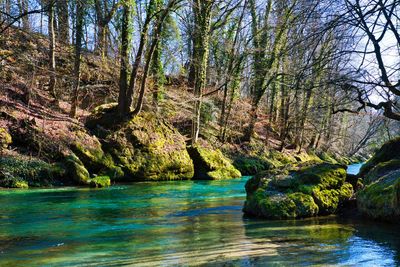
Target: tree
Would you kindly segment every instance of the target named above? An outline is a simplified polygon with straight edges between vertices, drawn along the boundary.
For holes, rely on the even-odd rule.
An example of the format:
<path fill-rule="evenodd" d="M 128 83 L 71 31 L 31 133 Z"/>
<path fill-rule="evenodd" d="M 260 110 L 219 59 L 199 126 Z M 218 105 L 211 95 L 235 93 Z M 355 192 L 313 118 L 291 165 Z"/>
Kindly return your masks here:
<path fill-rule="evenodd" d="M 109 0 L 95 0 L 96 21 L 97 25 L 97 34 L 96 51 L 103 57 L 107 56 L 107 48 L 108 44 L 107 40 L 109 31 L 109 24 L 118 7 L 118 1 L 112 0 L 110 8 L 109 5 Z"/>
<path fill-rule="evenodd" d="M 58 34 L 57 32 L 58 41 L 62 43 L 66 43 L 68 44 L 70 39 L 69 28 L 69 10 L 68 6 L 69 0 L 59 0 L 54 2 L 56 2 L 57 15 L 58 21 Z"/>
<path fill-rule="evenodd" d="M 49 86 L 49 90 L 54 98 L 54 99 L 58 100 L 58 95 L 55 88 L 56 88 L 56 71 L 55 50 L 55 28 L 54 30 L 55 21 L 54 17 L 55 13 L 55 1 L 53 0 L 49 0 L 48 3 L 48 26 L 49 48 L 49 65 L 50 75 Z"/>
<path fill-rule="evenodd" d="M 193 62 L 192 62 L 194 69 L 194 105 L 192 123 L 192 145 L 197 144 L 200 128 L 200 114 L 202 102 L 202 92 L 206 83 L 207 66 L 209 51 L 210 28 L 212 15 L 212 9 L 214 4 L 214 0 L 194 0 L 193 3 L 194 25 L 195 25 L 193 37 L 193 41 L 194 45 L 193 50 Z"/>
<path fill-rule="evenodd" d="M 351 89 L 355 91 L 357 95 L 357 100 L 361 105 L 357 110 L 352 112 L 358 112 L 368 107 L 378 110 L 383 110 L 385 116 L 391 119 L 400 121 L 400 109 L 395 100 L 396 97 L 400 96 L 400 72 L 398 67 L 400 54 L 400 50 L 398 48 L 400 44 L 400 30 L 398 26 L 400 22 L 399 0 L 384 1 L 379 0 L 369 3 L 365 3 L 358 0 L 346 0 L 347 16 L 345 22 L 355 28 L 357 35 L 360 30 L 363 34 L 361 38 L 366 41 L 363 49 L 350 51 L 353 53 L 362 55 L 360 66 L 356 71 L 356 74 L 363 79 L 353 79 L 353 83 L 357 86 L 347 84 L 343 86 L 345 90 Z M 374 73 L 373 68 L 369 67 L 366 62 L 370 60 L 370 54 L 374 55 L 375 65 L 380 73 Z M 372 101 L 373 95 L 377 96 L 382 100 Z M 354 34 L 352 38 L 358 38 Z M 396 62 L 391 62 L 394 58 Z"/>
<path fill-rule="evenodd" d="M 76 0 L 76 15 L 75 38 L 75 45 L 74 66 L 74 70 L 73 93 L 70 112 L 70 117 L 76 117 L 77 108 L 78 104 L 79 89 L 80 85 L 80 77 L 81 73 L 80 69 L 81 63 L 81 53 L 83 36 L 83 32 L 85 8 L 85 4 L 83 0 Z"/>

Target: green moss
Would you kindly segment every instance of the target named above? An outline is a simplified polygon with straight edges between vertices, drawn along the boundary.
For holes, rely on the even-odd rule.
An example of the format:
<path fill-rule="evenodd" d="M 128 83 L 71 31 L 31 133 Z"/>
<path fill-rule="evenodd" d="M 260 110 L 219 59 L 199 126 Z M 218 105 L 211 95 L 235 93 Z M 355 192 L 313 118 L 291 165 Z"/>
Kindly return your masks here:
<path fill-rule="evenodd" d="M 270 162 L 262 158 L 256 157 L 240 157 L 235 159 L 233 163 L 234 167 L 238 169 L 243 175 L 254 175 L 262 171 L 267 170 L 272 167 L 276 167 Z"/>
<path fill-rule="evenodd" d="M 343 166 L 326 163 L 306 163 L 295 167 L 287 167 L 283 169 L 274 169 L 263 172 L 250 179 L 246 184 L 247 199 L 244 209 L 246 213 L 274 219 L 304 217 L 308 217 L 320 214 L 330 214 L 335 213 L 340 205 L 353 196 L 353 188 L 351 184 L 345 182 L 346 176 L 346 171 Z"/>
<path fill-rule="evenodd" d="M 381 162 L 376 165 L 365 175 L 364 180 L 366 184 L 367 184 L 371 183 L 375 181 L 386 174 L 394 170 L 400 169 L 400 159 L 393 159 L 385 162 Z"/>
<path fill-rule="evenodd" d="M 346 170 L 343 166 L 339 165 L 332 164 L 326 163 L 318 164 L 312 166 L 308 166 L 299 170 L 297 174 L 299 180 L 299 184 L 314 185 L 318 185 L 319 189 L 323 189 L 338 188 L 345 182 L 346 178 Z"/>
<path fill-rule="evenodd" d="M 325 162 L 327 162 L 333 164 L 337 164 L 339 163 L 332 155 L 328 153 L 323 151 L 324 152 L 319 153 L 318 155 L 321 160 Z"/>
<path fill-rule="evenodd" d="M 89 173 L 85 167 L 82 162 L 76 155 L 72 154 L 72 155 L 66 157 L 63 163 L 65 166 L 67 170 L 67 176 L 71 178 L 74 183 L 81 185 L 85 185 L 89 184 L 90 177 Z"/>
<path fill-rule="evenodd" d="M 314 189 L 313 193 L 313 197 L 320 210 L 320 214 L 324 214 L 323 215 L 335 213 L 338 207 L 339 203 L 339 194 L 337 190 L 326 190 Z"/>
<path fill-rule="evenodd" d="M 121 167 L 115 165 L 114 161 L 111 155 L 104 153 L 103 149 L 101 144 L 96 137 L 90 137 L 87 133 L 83 132 L 76 132 L 78 138 L 82 139 L 90 139 L 90 141 L 86 144 L 79 142 L 79 139 L 75 141 L 72 145 L 72 149 L 79 158 L 90 173 L 95 174 L 101 175 L 105 175 L 109 176 L 112 180 L 120 180 L 124 177 L 124 173 Z"/>
<path fill-rule="evenodd" d="M 396 219 L 400 219 L 400 197 L 399 199 L 400 193 L 399 189 L 400 179 L 400 170 L 396 170 L 398 171 L 393 171 L 386 175 L 380 178 L 374 182 L 367 186 L 362 190 L 357 193 L 357 202 L 359 210 L 364 214 L 374 218 L 386 220 Z"/>
<path fill-rule="evenodd" d="M 309 195 L 298 192 L 298 193 L 289 194 L 288 197 L 295 203 L 296 207 L 296 217 L 309 217 L 317 215 L 319 211 L 319 207 L 318 206 L 314 201 L 313 197 Z"/>
<path fill-rule="evenodd" d="M 296 203 L 290 198 L 283 194 L 273 194 L 275 195 L 268 196 L 261 200 L 259 203 L 263 217 L 273 219 L 279 219 L 296 218 Z"/>
<path fill-rule="evenodd" d="M 184 137 L 177 132 L 173 127 L 164 120 L 155 116 L 154 114 L 143 112 L 128 122 L 122 125 L 118 130 L 110 132 L 104 139 L 103 150 L 112 156 L 116 166 L 120 166 L 125 175 L 124 178 L 128 181 L 137 181 L 146 180 L 150 181 L 191 179 L 193 176 L 193 163 L 187 151 Z"/>
<path fill-rule="evenodd" d="M 374 167 L 380 163 L 386 162 L 390 161 L 394 159 L 400 159 L 400 137 L 398 137 L 386 143 L 375 153 L 373 157 L 366 162 L 362 167 L 360 171 L 360 176 L 363 177 L 368 174 L 368 172 L 374 168 Z"/>
<path fill-rule="evenodd" d="M 110 177 L 106 176 L 98 176 L 90 180 L 89 183 L 90 187 L 97 188 L 109 187 L 111 184 L 111 182 Z"/>
<path fill-rule="evenodd" d="M 193 161 L 195 170 L 194 179 L 210 180 L 217 180 L 233 178 L 237 178 L 241 177 L 241 174 L 222 153 L 220 150 L 214 150 L 198 146 L 197 146 L 187 148 L 189 154 Z"/>
<path fill-rule="evenodd" d="M 7 148 L 12 142 L 12 138 L 11 136 L 5 128 L 0 128 L 0 152 L 3 148 Z"/>

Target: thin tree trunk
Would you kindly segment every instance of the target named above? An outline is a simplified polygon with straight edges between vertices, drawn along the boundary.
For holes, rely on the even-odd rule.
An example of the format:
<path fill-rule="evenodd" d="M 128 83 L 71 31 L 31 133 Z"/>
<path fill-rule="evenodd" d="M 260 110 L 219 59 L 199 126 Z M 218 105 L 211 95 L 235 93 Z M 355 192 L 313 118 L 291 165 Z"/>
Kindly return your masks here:
<path fill-rule="evenodd" d="M 83 27 L 84 7 L 83 0 L 77 0 L 76 9 L 76 27 L 75 48 L 74 71 L 73 95 L 72 100 L 70 114 L 71 117 L 76 117 L 78 102 L 80 79 L 81 52 L 83 35 Z"/>
<path fill-rule="evenodd" d="M 50 75 L 49 86 L 49 90 L 56 101 L 58 101 L 58 95 L 56 91 L 56 74 L 55 47 L 55 33 L 54 26 L 55 22 L 54 17 L 54 2 L 55 1 L 51 0 L 48 3 L 48 12 L 49 18 L 48 25 L 49 49 L 49 65 Z"/>
<path fill-rule="evenodd" d="M 128 72 L 128 56 L 129 40 L 128 36 L 129 30 L 128 31 L 130 20 L 131 6 L 128 4 L 124 4 L 121 32 L 121 63 L 119 87 L 120 92 L 119 93 L 118 103 L 119 113 L 122 118 L 126 109 L 125 105 L 126 103 L 126 94 L 128 83 L 127 77 L 128 75 L 127 70 Z"/>

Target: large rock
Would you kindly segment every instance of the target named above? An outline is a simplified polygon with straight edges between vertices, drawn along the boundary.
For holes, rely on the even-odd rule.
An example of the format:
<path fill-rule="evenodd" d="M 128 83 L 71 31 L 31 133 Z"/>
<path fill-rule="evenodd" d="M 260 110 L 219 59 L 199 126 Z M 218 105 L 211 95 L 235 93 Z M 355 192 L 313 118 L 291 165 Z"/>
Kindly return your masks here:
<path fill-rule="evenodd" d="M 366 186 L 362 191 L 358 192 L 357 197 L 358 208 L 363 214 L 375 219 L 391 220 L 397 222 L 400 218 L 400 168 L 399 170 L 393 171 L 381 177 L 372 183 Z"/>
<path fill-rule="evenodd" d="M 292 218 L 309 217 L 317 215 L 325 215 L 335 213 L 341 205 L 352 197 L 353 191 L 351 184 L 345 182 L 346 176 L 346 170 L 344 166 L 326 163 L 320 163 L 307 166 L 299 167 L 292 167 L 288 169 L 276 169 L 265 172 L 250 179 L 246 184 L 247 197 L 243 210 L 246 214 L 273 219 L 285 219 Z"/>
<path fill-rule="evenodd" d="M 217 149 L 215 150 L 203 147 L 197 145 L 197 146 L 188 147 L 188 151 L 193 161 L 194 165 L 194 179 L 203 180 L 219 180 L 224 179 L 237 178 L 241 177 L 241 174 L 222 153 L 221 151 Z"/>
<path fill-rule="evenodd" d="M 363 214 L 371 218 L 397 222 L 400 217 L 400 138 L 397 138 L 384 144 L 366 164 L 362 168 L 360 174 L 364 180 L 366 187 L 357 193 L 357 203 L 359 211 Z"/>
<path fill-rule="evenodd" d="M 110 105 L 97 107 L 92 118 L 88 120 L 87 125 L 102 141 L 102 147 L 105 153 L 111 157 L 116 166 L 121 167 L 124 174 L 125 181 L 150 181 L 191 179 L 194 173 L 193 164 L 191 159 L 186 149 L 186 145 L 184 137 L 166 121 L 149 112 L 143 112 L 130 120 L 120 123 L 116 120 L 115 105 Z"/>

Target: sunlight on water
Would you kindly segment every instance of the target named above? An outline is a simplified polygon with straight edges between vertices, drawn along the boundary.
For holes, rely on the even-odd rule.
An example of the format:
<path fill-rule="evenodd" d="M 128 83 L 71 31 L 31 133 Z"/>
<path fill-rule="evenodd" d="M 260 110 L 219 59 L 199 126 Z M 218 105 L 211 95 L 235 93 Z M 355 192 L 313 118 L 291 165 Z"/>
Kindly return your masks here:
<path fill-rule="evenodd" d="M 147 183 L 114 186 L 103 190 L 94 190 L 83 188 L 42 189 L 38 190 L 0 190 L 0 266 L 74 266 L 78 265 L 95 266 L 141 266 L 214 265 L 257 266 L 273 265 L 278 266 L 296 265 L 394 266 L 400 264 L 399 252 L 400 240 L 398 229 L 389 225 L 379 225 L 363 222 L 347 221 L 333 217 L 317 218 L 294 221 L 271 221 L 243 218 L 241 209 L 245 196 L 244 185 L 248 177 L 236 180 L 218 181 Z"/>

